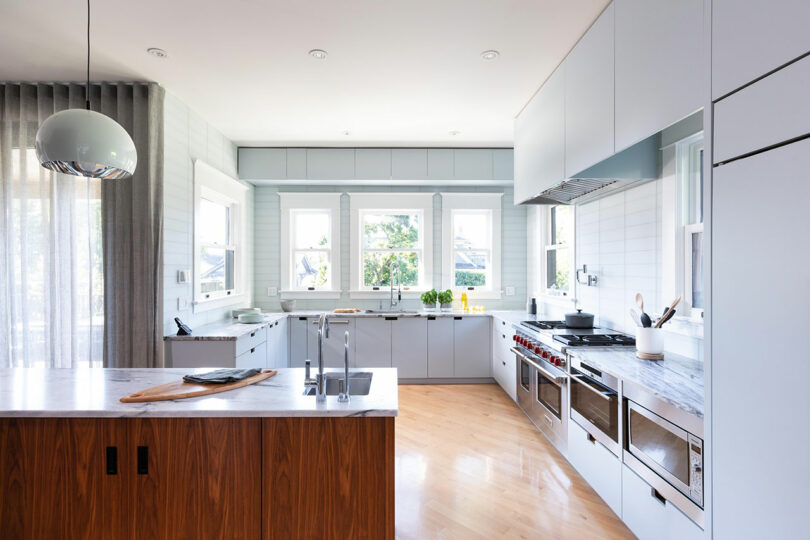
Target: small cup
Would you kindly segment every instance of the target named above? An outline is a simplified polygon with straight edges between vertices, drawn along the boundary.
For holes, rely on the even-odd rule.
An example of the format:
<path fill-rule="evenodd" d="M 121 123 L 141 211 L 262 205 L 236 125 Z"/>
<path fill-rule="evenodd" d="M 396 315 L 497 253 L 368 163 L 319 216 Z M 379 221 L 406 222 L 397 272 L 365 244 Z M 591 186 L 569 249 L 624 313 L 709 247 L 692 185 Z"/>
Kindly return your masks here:
<path fill-rule="evenodd" d="M 659 355 L 664 353 L 664 336 L 662 330 L 659 328 L 647 327 L 638 327 L 636 333 L 636 349 L 641 353 Z"/>

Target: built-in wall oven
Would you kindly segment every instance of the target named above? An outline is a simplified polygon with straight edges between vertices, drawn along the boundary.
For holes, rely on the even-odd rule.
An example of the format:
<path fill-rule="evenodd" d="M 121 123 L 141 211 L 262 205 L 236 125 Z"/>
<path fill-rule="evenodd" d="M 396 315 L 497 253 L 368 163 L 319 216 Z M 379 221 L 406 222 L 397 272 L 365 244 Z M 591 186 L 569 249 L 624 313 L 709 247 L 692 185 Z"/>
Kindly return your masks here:
<path fill-rule="evenodd" d="M 626 385 L 625 397 L 626 433 L 624 461 L 658 491 L 660 497 L 669 500 L 700 525 L 703 521 L 703 425 L 702 420 L 662 401 L 646 392 L 631 385 Z"/>
<path fill-rule="evenodd" d="M 548 362 L 549 351 L 544 359 L 543 351 L 535 352 L 539 345 L 533 346 L 531 350 L 519 344 L 511 350 L 516 356 L 517 395 L 518 404 L 539 430 L 559 449 L 564 452 L 567 448 L 567 421 L 566 412 L 568 403 L 567 373 Z"/>
<path fill-rule="evenodd" d="M 571 356 L 570 363 L 570 412 L 571 418 L 588 433 L 591 438 L 599 442 L 617 456 L 621 456 L 620 429 L 621 429 L 619 383 L 617 378 Z"/>

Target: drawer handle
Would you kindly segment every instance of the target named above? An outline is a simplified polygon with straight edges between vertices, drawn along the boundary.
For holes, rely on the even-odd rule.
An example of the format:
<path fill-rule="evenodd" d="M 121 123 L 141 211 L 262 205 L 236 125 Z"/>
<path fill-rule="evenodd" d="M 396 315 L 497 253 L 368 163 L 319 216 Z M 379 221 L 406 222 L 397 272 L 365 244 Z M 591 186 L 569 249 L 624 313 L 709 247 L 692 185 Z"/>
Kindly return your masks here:
<path fill-rule="evenodd" d="M 666 503 L 666 498 L 659 492 L 653 487 L 651 487 L 651 496 L 659 502 L 660 504 L 665 505 Z"/>
<path fill-rule="evenodd" d="M 250 352 L 253 353 L 255 352 L 255 348 L 251 348 Z"/>
<path fill-rule="evenodd" d="M 503 366 L 506 366 L 506 362 L 504 361 L 502 361 Z"/>
<path fill-rule="evenodd" d="M 148 446 L 137 446 L 137 473 L 140 475 L 148 475 Z"/>
<path fill-rule="evenodd" d="M 432 321 L 436 320 L 436 317 L 434 316 L 428 316 L 427 319 L 428 321 Z"/>
<path fill-rule="evenodd" d="M 596 443 L 596 440 L 594 436 L 589 433 L 586 433 L 586 440 L 591 443 L 594 444 Z"/>
<path fill-rule="evenodd" d="M 250 335 L 250 337 L 255 337 L 256 333 L 257 332 L 252 332 Z"/>
<path fill-rule="evenodd" d="M 506 339 L 506 338 L 505 334 L 502 334 L 502 338 L 505 339 Z"/>
<path fill-rule="evenodd" d="M 117 475 L 118 470 L 118 466 L 117 447 L 113 446 L 107 446 L 106 449 L 106 475 Z"/>
<path fill-rule="evenodd" d="M 460 316 L 456 316 L 455 315 L 454 320 L 461 320 L 464 318 Z"/>

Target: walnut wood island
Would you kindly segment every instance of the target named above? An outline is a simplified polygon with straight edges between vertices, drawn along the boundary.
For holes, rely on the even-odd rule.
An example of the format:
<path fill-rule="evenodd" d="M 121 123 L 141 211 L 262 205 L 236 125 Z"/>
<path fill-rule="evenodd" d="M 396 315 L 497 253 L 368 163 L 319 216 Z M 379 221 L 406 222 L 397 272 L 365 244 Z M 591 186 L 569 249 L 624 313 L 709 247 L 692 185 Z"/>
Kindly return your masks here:
<path fill-rule="evenodd" d="M 175 380 L 192 370 L 184 369 L 0 369 L 0 529 L 4 538 L 202 539 L 207 538 L 281 539 L 296 538 L 394 538 L 394 420 L 398 410 L 396 369 L 370 369 L 373 375 L 369 394 L 341 404 L 331 395 L 324 404 L 304 394 L 303 369 L 281 369 L 276 376 L 256 385 L 204 397 L 162 402 L 125 404 L 118 399 L 128 393 Z"/>

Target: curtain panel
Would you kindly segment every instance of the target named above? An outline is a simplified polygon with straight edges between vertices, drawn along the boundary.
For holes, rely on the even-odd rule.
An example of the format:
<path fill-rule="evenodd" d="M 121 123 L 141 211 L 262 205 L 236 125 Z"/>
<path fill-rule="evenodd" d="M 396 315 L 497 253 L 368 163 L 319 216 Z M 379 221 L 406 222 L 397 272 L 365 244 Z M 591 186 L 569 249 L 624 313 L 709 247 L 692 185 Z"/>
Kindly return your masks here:
<path fill-rule="evenodd" d="M 82 366 L 143 367 L 162 366 L 162 305 L 161 250 L 163 159 L 163 89 L 156 84 L 108 83 L 91 85 L 91 108 L 117 120 L 132 136 L 138 152 L 138 167 L 133 178 L 113 181 L 63 175 L 41 168 L 35 156 L 34 143 L 37 130 L 47 116 L 68 108 L 84 108 L 85 90 L 81 84 L 36 84 L 0 84 L 0 288 L 0 367 L 78 367 Z"/>

